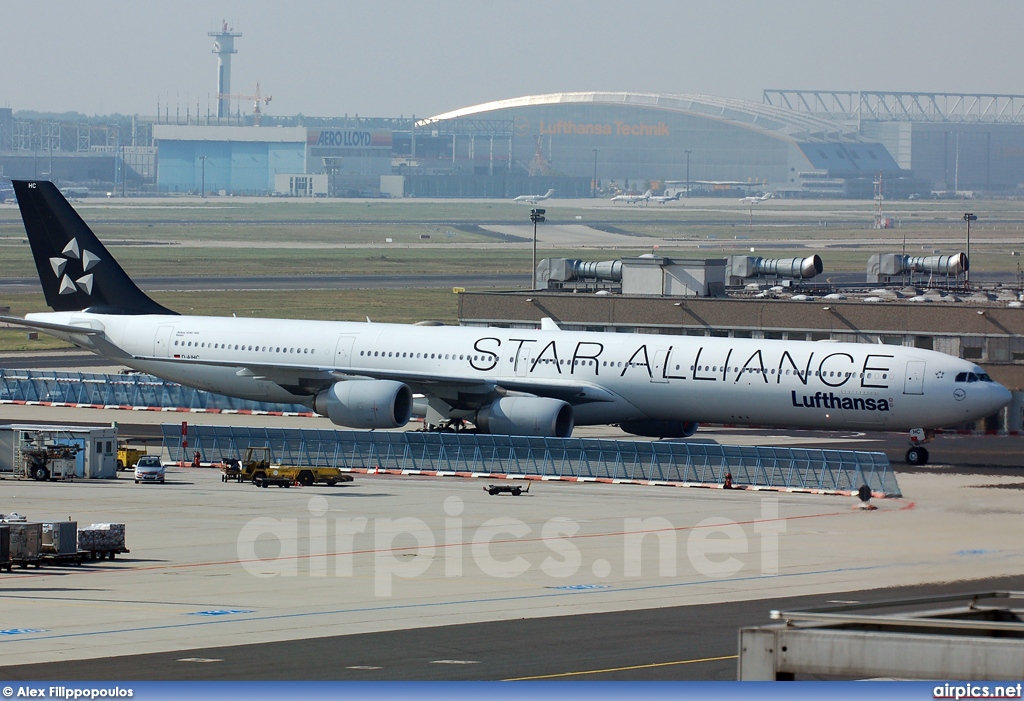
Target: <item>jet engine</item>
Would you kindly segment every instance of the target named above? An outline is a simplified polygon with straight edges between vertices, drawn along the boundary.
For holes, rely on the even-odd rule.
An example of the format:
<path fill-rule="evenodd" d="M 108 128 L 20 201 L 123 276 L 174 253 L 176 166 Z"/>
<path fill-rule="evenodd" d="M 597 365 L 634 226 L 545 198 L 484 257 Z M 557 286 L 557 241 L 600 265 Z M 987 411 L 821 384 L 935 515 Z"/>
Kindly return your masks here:
<path fill-rule="evenodd" d="M 528 436 L 540 436 L 566 438 L 571 436 L 574 426 L 573 408 L 566 402 L 557 399 L 537 397 L 504 397 L 477 412 L 474 422 L 479 430 L 483 433 Z"/>
<path fill-rule="evenodd" d="M 700 425 L 696 422 L 690 422 L 655 420 L 648 419 L 623 422 L 618 425 L 625 432 L 635 435 L 659 438 L 687 438 L 694 435 Z"/>
<path fill-rule="evenodd" d="M 333 423 L 342 426 L 361 429 L 394 428 L 404 426 L 412 416 L 413 401 L 412 392 L 406 384 L 389 380 L 350 380 L 336 383 L 329 389 L 323 391 L 314 398 L 312 409 L 320 414 L 328 416 Z"/>

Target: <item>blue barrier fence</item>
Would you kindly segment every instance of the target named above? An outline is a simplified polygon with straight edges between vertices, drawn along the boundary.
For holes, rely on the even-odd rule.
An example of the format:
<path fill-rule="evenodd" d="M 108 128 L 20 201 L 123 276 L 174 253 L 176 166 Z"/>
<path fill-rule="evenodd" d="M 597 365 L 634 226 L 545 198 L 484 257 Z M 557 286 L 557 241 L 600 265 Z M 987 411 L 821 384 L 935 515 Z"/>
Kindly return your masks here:
<path fill-rule="evenodd" d="M 295 404 L 289 405 L 243 400 L 187 387 L 146 374 L 132 374 L 116 375 L 70 372 L 15 370 L 0 369 L 0 401 L 24 401 L 115 406 L 180 408 L 209 410 L 309 412 L 309 407 Z"/>
<path fill-rule="evenodd" d="M 187 453 L 182 453 L 179 424 L 163 424 L 164 444 L 172 460 L 191 460 L 197 450 L 205 463 L 240 457 L 248 446 L 270 446 L 272 459 L 281 464 L 337 467 L 346 470 L 374 469 L 413 472 L 478 473 L 555 478 L 594 479 L 697 484 L 721 484 L 729 472 L 735 485 L 764 488 L 854 492 L 865 483 L 876 493 L 897 498 L 901 492 L 886 455 L 880 452 L 719 445 L 715 443 L 524 437 L 463 433 L 442 433 L 205 426 L 191 426 Z"/>

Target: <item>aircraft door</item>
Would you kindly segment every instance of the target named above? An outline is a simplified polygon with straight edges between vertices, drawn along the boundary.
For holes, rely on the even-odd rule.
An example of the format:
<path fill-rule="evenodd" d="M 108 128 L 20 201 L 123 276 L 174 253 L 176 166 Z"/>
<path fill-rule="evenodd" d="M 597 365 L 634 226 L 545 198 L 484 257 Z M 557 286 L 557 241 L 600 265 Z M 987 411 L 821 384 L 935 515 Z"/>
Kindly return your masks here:
<path fill-rule="evenodd" d="M 171 337 L 173 330 L 173 326 L 167 325 L 159 326 L 155 337 L 153 356 L 157 357 L 170 357 L 170 351 Z"/>
<path fill-rule="evenodd" d="M 531 364 L 531 349 L 525 344 L 523 344 L 515 357 L 514 363 L 515 375 L 520 377 L 524 377 L 528 375 Z"/>
<path fill-rule="evenodd" d="M 911 395 L 919 395 L 924 394 L 923 388 L 926 362 L 922 361 L 916 361 L 912 360 L 907 362 L 904 394 Z"/>
<path fill-rule="evenodd" d="M 352 355 L 355 336 L 340 336 L 338 340 L 333 362 L 333 366 L 338 368 L 345 367 L 351 367 L 353 363 Z"/>
<path fill-rule="evenodd" d="M 658 349 L 655 353 L 653 364 L 651 368 L 651 382 L 658 383 L 668 383 L 664 366 L 668 359 L 669 349 Z"/>

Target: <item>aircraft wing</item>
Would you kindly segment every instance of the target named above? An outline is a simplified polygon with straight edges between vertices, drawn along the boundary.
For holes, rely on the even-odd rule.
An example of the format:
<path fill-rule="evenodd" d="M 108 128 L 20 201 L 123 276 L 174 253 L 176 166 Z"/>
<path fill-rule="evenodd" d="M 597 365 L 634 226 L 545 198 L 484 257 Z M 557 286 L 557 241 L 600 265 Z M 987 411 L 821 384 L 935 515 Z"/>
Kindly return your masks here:
<path fill-rule="evenodd" d="M 458 397 L 477 396 L 481 402 L 489 398 L 497 398 L 512 391 L 560 399 L 574 405 L 595 402 L 614 402 L 619 396 L 593 383 L 578 379 L 515 377 L 499 381 L 486 377 L 477 378 L 390 369 L 343 368 L 295 364 L 255 364 L 229 365 L 238 368 L 237 375 L 251 377 L 255 380 L 268 380 L 290 391 L 300 387 L 325 389 L 338 380 L 386 379 L 405 383 L 416 392 Z M 139 360 L 224 367 L 225 363 L 220 361 L 146 356 L 135 358 Z"/>

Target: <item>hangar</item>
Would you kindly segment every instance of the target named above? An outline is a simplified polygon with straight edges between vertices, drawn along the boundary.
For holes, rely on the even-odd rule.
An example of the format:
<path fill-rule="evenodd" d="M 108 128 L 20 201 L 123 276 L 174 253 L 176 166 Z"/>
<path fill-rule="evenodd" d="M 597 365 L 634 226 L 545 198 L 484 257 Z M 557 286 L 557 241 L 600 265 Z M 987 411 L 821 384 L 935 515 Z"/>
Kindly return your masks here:
<path fill-rule="evenodd" d="M 306 168 L 305 152 L 307 136 L 305 128 L 226 127 L 160 124 L 153 127 L 153 138 L 157 145 L 157 187 L 160 192 L 172 193 L 191 192 L 218 192 L 261 195 L 271 192 L 276 173 L 304 173 Z"/>
<path fill-rule="evenodd" d="M 507 99 L 464 108 L 416 122 L 416 143 L 424 157 L 435 152 L 462 172 L 482 174 L 503 170 L 528 171 L 531 176 L 563 175 L 593 179 L 593 187 L 641 188 L 673 182 L 704 195 L 754 189 L 794 196 L 820 195 L 842 196 L 849 180 L 874 180 L 880 172 L 894 179 L 905 174 L 882 143 L 863 139 L 856 129 L 825 117 L 773 105 L 705 95 L 616 92 L 566 92 Z M 443 139 L 444 147 L 430 144 Z"/>

